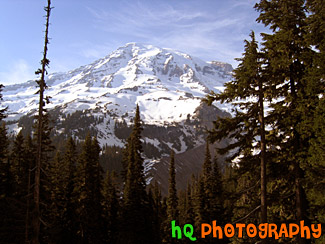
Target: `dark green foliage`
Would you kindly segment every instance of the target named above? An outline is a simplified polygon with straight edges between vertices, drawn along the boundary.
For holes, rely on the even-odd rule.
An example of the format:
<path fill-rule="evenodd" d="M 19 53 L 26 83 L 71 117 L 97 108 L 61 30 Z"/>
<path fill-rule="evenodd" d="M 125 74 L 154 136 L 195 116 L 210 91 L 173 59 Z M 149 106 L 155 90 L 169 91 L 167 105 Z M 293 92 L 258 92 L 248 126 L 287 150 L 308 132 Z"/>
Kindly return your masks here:
<path fill-rule="evenodd" d="M 139 110 L 139 106 L 137 106 L 132 132 L 127 142 L 125 149 L 125 161 L 127 168 L 125 183 L 124 188 L 122 218 L 123 227 L 120 234 L 119 243 L 135 243 L 133 244 L 142 243 L 151 243 L 153 239 L 152 236 L 152 230 L 151 215 L 152 211 L 146 191 L 146 185 L 145 183 L 142 153 L 141 138 L 141 133 L 142 129 Z"/>
<path fill-rule="evenodd" d="M 14 222 L 15 222 L 13 214 L 14 214 L 14 210 L 12 207 L 15 191 L 14 186 L 14 177 L 11 171 L 11 163 L 8 157 L 8 144 L 9 144 L 6 131 L 5 124 L 1 121 L 2 125 L 0 127 L 0 217 L 1 215 L 0 224 L 0 237 L 2 241 L 9 243 L 14 243 L 16 240 L 12 240 L 13 234 L 11 230 L 15 230 Z"/>
<path fill-rule="evenodd" d="M 121 139 L 127 139 L 131 133 L 132 132 L 132 128 L 128 126 L 125 120 L 121 121 L 123 122 L 115 121 L 114 131 L 116 136 Z"/>
<path fill-rule="evenodd" d="M 321 125 L 324 120 L 323 111 L 319 106 L 323 105 L 324 87 L 324 24 L 324 7 L 321 1 L 273 1 L 261 0 L 255 7 L 261 13 L 257 20 L 270 28 L 272 33 L 263 35 L 262 51 L 259 51 L 253 35 L 250 42 L 246 41 L 245 52 L 240 64 L 234 72 L 234 81 L 227 83 L 225 91 L 220 94 L 212 94 L 208 99 L 211 104 L 214 100 L 232 102 L 239 110 L 234 110 L 234 118 L 219 119 L 215 124 L 215 129 L 210 134 L 210 139 L 214 141 L 227 136 L 233 139 L 231 144 L 219 152 L 225 153 L 232 149 L 231 160 L 237 158 L 236 166 L 233 166 L 235 179 L 235 195 L 237 199 L 234 206 L 234 216 L 235 220 L 251 211 L 245 220 L 256 219 L 256 211 L 252 211 L 259 208 L 256 197 L 259 193 L 257 185 L 265 180 L 262 161 L 260 170 L 258 167 L 258 157 L 263 158 L 263 143 L 266 151 L 267 164 L 268 194 L 270 221 L 277 223 L 304 220 L 308 223 L 316 220 L 317 216 L 323 216 L 317 209 L 322 209 L 324 196 L 323 185 L 315 182 L 322 182 L 321 178 L 324 173 L 323 156 L 323 130 Z M 269 127 L 265 134 L 264 144 L 262 132 L 263 124 L 259 115 L 263 114 L 262 105 L 255 100 L 268 102 L 269 109 L 264 122 Z M 298 238 L 292 242 L 307 243 L 310 241 Z M 251 153 L 255 150 L 260 148 L 262 153 Z M 261 168 L 261 177 L 258 176 Z M 255 96 L 256 100 L 250 99 Z M 319 193 L 317 198 L 315 192 Z"/>
<path fill-rule="evenodd" d="M 282 186 L 287 195 L 293 194 L 295 202 L 291 205 L 291 209 L 285 219 L 295 221 L 305 220 L 308 224 L 311 216 L 310 202 L 307 196 L 309 180 L 306 176 L 316 168 L 309 164 L 308 160 L 311 144 L 315 135 L 312 129 L 316 115 L 317 105 L 321 99 L 321 94 L 324 94 L 324 87 L 320 74 L 321 70 L 318 64 L 319 59 L 323 54 L 313 50 L 311 45 L 322 46 L 317 35 L 323 32 L 314 29 L 319 23 L 318 18 L 313 15 L 308 16 L 306 6 L 314 11 L 320 13 L 321 9 L 316 1 L 309 1 L 308 7 L 305 1 L 296 1 L 287 2 L 263 1 L 256 5 L 257 10 L 261 13 L 258 20 L 273 30 L 273 34 L 263 35 L 266 57 L 268 61 L 266 70 L 273 75 L 269 78 L 274 87 L 274 94 L 278 100 L 273 102 L 271 106 L 273 110 L 269 113 L 273 121 L 273 132 L 272 143 L 274 147 L 278 149 L 273 157 L 281 167 L 291 178 L 283 175 Z M 274 12 L 275 8 L 283 10 L 283 14 L 277 16 Z M 306 240 L 297 238 L 297 243 L 310 243 Z M 308 22 L 312 23 L 309 28 Z M 277 178 L 282 177 L 277 174 Z M 312 218 L 316 217 L 312 213 Z"/>
<path fill-rule="evenodd" d="M 51 236 L 51 240 L 55 240 L 56 243 L 72 243 L 76 241 L 75 237 L 76 235 L 76 224 L 75 226 L 76 218 L 75 211 L 76 203 L 73 197 L 74 183 L 74 175 L 76 171 L 77 156 L 75 141 L 70 137 L 67 141 L 64 154 L 57 152 L 56 156 L 51 164 L 49 171 L 49 175 L 51 184 L 49 188 L 51 201 L 50 204 L 49 218 L 52 224 L 49 227 L 49 235 Z"/>
<path fill-rule="evenodd" d="M 118 173 L 118 174 L 123 171 L 123 167 L 121 163 L 123 156 L 123 148 L 114 145 L 112 146 L 104 146 L 102 152 L 101 156 L 100 154 L 100 161 L 102 166 L 103 164 L 103 169 L 111 172 L 114 171 Z"/>
<path fill-rule="evenodd" d="M 102 201 L 102 174 L 103 172 L 99 160 L 100 147 L 96 138 L 92 138 L 89 134 L 85 140 L 80 157 L 79 156 L 77 167 L 75 174 L 75 184 L 73 193 L 74 197 L 73 197 L 76 202 L 76 213 L 78 217 L 76 224 L 78 225 L 77 235 L 78 235 L 80 241 L 88 243 L 97 243 L 105 239 L 106 232 L 103 229 L 104 224 L 103 215 L 103 211 L 101 203 Z"/>
<path fill-rule="evenodd" d="M 218 162 L 215 158 L 212 163 L 209 147 L 209 143 L 206 144 L 205 159 L 203 165 L 202 172 L 198 179 L 192 182 L 195 186 L 194 192 L 194 196 L 192 196 L 189 186 L 187 192 L 187 197 L 189 201 L 194 201 L 188 203 L 188 215 L 189 221 L 191 221 L 191 217 L 193 213 L 192 204 L 194 207 L 194 217 L 196 230 L 200 230 L 202 223 L 212 224 L 212 221 L 216 221 L 216 225 L 223 226 L 229 222 L 230 218 L 226 216 L 226 211 L 223 186 L 223 182 L 222 175 L 219 168 Z M 214 243 L 215 239 L 211 235 L 203 239 L 199 238 L 200 242 L 205 243 Z M 217 242 L 224 243 L 228 243 L 227 237 L 223 239 Z M 200 232 L 197 232 L 197 236 L 200 237 Z"/>
<path fill-rule="evenodd" d="M 157 182 L 155 182 L 154 186 L 150 185 L 149 188 L 148 199 L 149 197 L 149 204 L 151 205 L 152 211 L 152 215 L 151 219 L 152 223 L 152 239 L 153 237 L 152 243 L 161 243 L 163 239 L 164 235 L 163 230 L 163 224 L 166 219 L 166 210 L 163 206 L 162 199 L 161 191 Z"/>
<path fill-rule="evenodd" d="M 14 212 L 13 216 L 14 220 L 15 230 L 15 238 L 14 238 L 17 242 L 21 242 L 25 241 L 25 237 L 28 241 L 28 227 L 26 230 L 26 226 L 29 222 L 28 210 L 30 211 L 29 207 L 30 195 L 30 173 L 31 167 L 33 163 L 31 160 L 33 160 L 33 152 L 29 156 L 28 152 L 30 149 L 27 141 L 25 142 L 24 138 L 21 132 L 19 132 L 14 141 L 12 151 L 10 158 L 11 166 L 10 170 L 13 177 L 13 198 L 15 199 L 12 203 L 11 207 L 13 208 Z"/>
<path fill-rule="evenodd" d="M 260 209 L 250 216 L 252 221 L 258 219 L 257 213 L 261 212 L 262 217 L 260 221 L 267 222 L 266 217 L 266 155 L 265 124 L 268 123 L 268 118 L 264 114 L 264 104 L 270 96 L 270 86 L 263 74 L 263 54 L 258 49 L 258 45 L 255 39 L 254 31 L 252 32 L 250 41 L 245 40 L 245 51 L 242 58 L 237 60 L 241 62 L 234 71 L 234 80 L 225 84 L 226 88 L 223 93 L 209 95 L 206 101 L 210 104 L 214 101 L 228 102 L 234 106 L 233 110 L 234 116 L 230 118 L 221 118 L 216 121 L 214 125 L 214 129 L 209 133 L 209 138 L 212 143 L 226 137 L 233 139 L 226 147 L 218 149 L 218 152 L 222 154 L 228 153 L 228 162 L 235 162 L 238 166 L 236 169 L 236 192 L 233 205 L 233 214 L 234 218 L 240 219 L 250 213 L 255 209 Z M 223 209 L 223 201 L 219 202 L 214 207 L 215 211 L 219 212 L 222 222 L 225 222 L 221 209 Z M 221 176 L 217 167 L 214 178 L 219 181 L 220 186 L 222 187 Z M 258 196 L 260 193 L 258 185 L 264 191 L 259 200 Z M 257 240 L 244 240 L 248 243 L 249 241 L 253 242 Z M 230 163 L 230 167 L 234 167 L 234 163 Z M 258 207 L 262 202 L 264 207 Z M 219 200 L 223 197 L 221 193 Z M 217 186 L 214 186 L 217 192 Z"/>
<path fill-rule="evenodd" d="M 116 176 L 113 172 L 111 175 L 109 171 L 107 171 L 103 186 L 103 202 L 102 200 L 103 208 L 103 213 L 105 224 L 106 229 L 105 231 L 107 234 L 107 238 L 105 241 L 106 243 L 110 243 L 112 244 L 117 243 L 118 235 L 117 236 L 119 224 L 119 212 L 120 208 L 119 204 L 117 191 L 116 186 Z"/>
<path fill-rule="evenodd" d="M 174 151 L 171 151 L 170 161 L 169 174 L 169 185 L 168 189 L 167 206 L 167 221 L 169 225 L 172 220 L 174 220 L 178 221 L 179 217 L 178 208 L 178 200 L 176 186 L 176 179 L 175 160 Z"/>
<path fill-rule="evenodd" d="M 164 222 L 165 228 L 164 226 L 165 234 L 165 241 L 166 241 L 170 243 L 177 243 L 179 242 L 175 239 L 171 239 L 171 221 L 175 220 L 177 224 L 178 222 L 179 224 L 179 213 L 178 200 L 176 186 L 176 179 L 175 158 L 175 154 L 173 150 L 172 149 L 170 156 L 169 177 L 168 186 L 167 207 L 167 217 L 165 223 Z"/>

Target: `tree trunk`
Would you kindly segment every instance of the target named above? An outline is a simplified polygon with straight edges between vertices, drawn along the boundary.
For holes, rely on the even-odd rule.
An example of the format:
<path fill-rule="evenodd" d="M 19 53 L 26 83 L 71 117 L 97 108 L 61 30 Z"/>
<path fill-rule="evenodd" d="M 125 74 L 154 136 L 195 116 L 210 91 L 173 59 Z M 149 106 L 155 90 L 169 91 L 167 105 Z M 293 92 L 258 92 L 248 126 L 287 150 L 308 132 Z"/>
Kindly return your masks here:
<path fill-rule="evenodd" d="M 266 181 L 267 183 L 266 174 L 266 156 L 265 158 L 266 150 L 265 128 L 264 113 L 264 103 L 263 105 L 264 98 L 263 89 L 261 80 L 259 80 L 259 111 L 260 133 L 261 138 L 260 143 L 260 147 L 261 151 L 260 156 L 261 176 L 261 223 L 267 223 L 267 186 Z M 263 239 L 262 243 L 267 243 L 267 241 Z"/>
<path fill-rule="evenodd" d="M 46 14 L 46 21 L 45 40 L 44 45 L 43 58 L 41 62 L 42 68 L 40 71 L 41 77 L 39 81 L 39 103 L 37 135 L 37 153 L 35 173 L 34 199 L 34 207 L 32 225 L 33 230 L 32 241 L 30 241 L 34 244 L 39 244 L 40 224 L 41 220 L 40 211 L 40 182 L 42 162 L 42 145 L 43 123 L 43 113 L 44 99 L 45 79 L 46 68 L 49 62 L 47 58 L 46 59 L 47 53 L 47 46 L 49 42 L 48 37 L 49 20 L 51 8 L 51 0 L 48 0 L 48 4 L 45 8 Z"/>

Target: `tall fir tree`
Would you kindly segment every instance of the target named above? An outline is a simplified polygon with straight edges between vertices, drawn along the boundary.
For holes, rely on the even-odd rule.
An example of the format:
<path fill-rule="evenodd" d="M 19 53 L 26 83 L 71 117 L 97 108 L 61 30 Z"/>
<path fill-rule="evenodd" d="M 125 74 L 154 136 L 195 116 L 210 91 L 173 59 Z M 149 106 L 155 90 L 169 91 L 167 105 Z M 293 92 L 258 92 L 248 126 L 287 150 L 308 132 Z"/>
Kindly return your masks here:
<path fill-rule="evenodd" d="M 113 171 L 112 175 L 108 170 L 106 174 L 103 185 L 103 202 L 102 200 L 103 208 L 103 214 L 105 221 L 105 225 L 107 233 L 107 238 L 105 241 L 108 243 L 113 243 L 111 244 L 117 243 L 118 231 L 118 227 L 119 225 L 118 220 L 120 208 L 119 204 L 117 191 L 116 186 L 116 177 Z"/>
<path fill-rule="evenodd" d="M 149 243 L 153 240 L 152 235 L 151 217 L 149 216 L 152 211 L 148 199 L 145 180 L 142 153 L 141 136 L 142 128 L 139 107 L 137 104 L 132 132 L 126 143 L 125 157 L 127 160 L 127 169 L 126 180 L 124 185 L 123 198 L 122 217 L 123 229 L 121 226 L 121 231 L 119 239 L 119 243 L 131 244 Z"/>
<path fill-rule="evenodd" d="M 313 222 L 325 223 L 325 184 L 323 180 L 325 172 L 325 131 L 324 127 L 325 121 L 325 85 L 324 81 L 325 77 L 325 27 L 324 23 L 325 17 L 325 6 L 323 1 L 317 0 L 308 0 L 306 6 L 309 13 L 307 20 L 307 37 L 308 43 L 315 48 L 312 58 L 312 64 L 307 67 L 306 74 L 307 83 L 305 99 L 299 105 L 300 109 L 305 112 L 303 119 L 305 123 L 299 128 L 305 137 L 309 138 L 308 164 L 304 166 L 304 171 L 306 172 L 305 187 L 308 191 L 306 192 L 310 205 L 309 216 Z M 315 243 L 325 243 L 325 237 L 324 235 Z"/>
<path fill-rule="evenodd" d="M 28 135 L 25 140 L 24 147 L 24 159 L 26 162 L 28 169 L 29 169 L 27 175 L 26 174 L 27 179 L 26 186 L 26 205 L 25 226 L 25 242 L 28 243 L 30 242 L 31 232 L 32 234 L 32 228 L 31 223 L 32 219 L 31 217 L 33 196 L 32 193 L 32 179 L 34 179 L 33 171 L 31 170 L 35 167 L 36 161 L 36 147 L 31 136 L 29 135 Z"/>
<path fill-rule="evenodd" d="M 305 168 L 307 164 L 308 150 L 310 142 L 310 137 L 305 135 L 306 128 L 304 115 L 314 109 L 301 106 L 307 98 L 310 104 L 315 100 L 317 96 L 311 97 L 308 90 L 310 80 L 307 78 L 308 68 L 313 62 L 313 51 L 307 40 L 307 24 L 306 1 L 301 0 L 287 1 L 267 1 L 263 0 L 256 4 L 256 8 L 260 13 L 258 21 L 269 27 L 273 33 L 269 34 L 263 34 L 263 44 L 266 55 L 267 64 L 266 69 L 273 75 L 268 78 L 274 87 L 273 92 L 277 100 L 272 103 L 270 115 L 273 119 L 273 136 L 274 134 L 273 146 L 278 149 L 275 157 L 284 167 L 288 167 L 294 186 L 295 204 L 293 216 L 297 222 L 304 221 L 309 223 L 309 210 L 304 183 L 306 174 Z M 311 241 L 298 237 L 297 243 L 309 243 Z"/>
<path fill-rule="evenodd" d="M 76 170 L 77 156 L 75 141 L 70 137 L 66 143 L 66 149 L 63 154 L 58 151 L 49 169 L 49 179 L 51 183 L 49 189 L 51 201 L 49 208 L 48 218 L 51 220 L 51 224 L 49 228 L 50 239 L 56 243 L 72 243 L 76 242 L 76 216 L 75 211 L 76 203 L 73 198 L 74 176 Z"/>
<path fill-rule="evenodd" d="M 3 120 L 6 116 L 6 109 L 1 106 L 0 111 L 0 214 L 1 218 L 0 223 L 0 238 L 3 242 L 12 243 L 12 238 L 13 236 L 11 230 L 14 226 L 13 225 L 13 210 L 11 206 L 13 198 L 14 190 L 14 177 L 11 170 L 11 164 L 8 155 L 8 151 L 9 141 L 7 135 L 7 130 L 5 124 Z M 2 100 L 2 93 L 3 85 L 0 85 L 0 103 Z"/>
<path fill-rule="evenodd" d="M 11 173 L 13 177 L 13 197 L 16 202 L 12 206 L 15 213 L 13 216 L 15 226 L 12 230 L 15 234 L 15 238 L 16 242 L 25 242 L 26 236 L 26 215 L 28 206 L 27 202 L 27 198 L 29 198 L 28 186 L 30 166 L 29 159 L 31 157 L 26 157 L 25 141 L 21 131 L 20 131 L 14 139 L 10 157 L 11 167 L 10 166 Z"/>
<path fill-rule="evenodd" d="M 154 233 L 155 243 L 161 243 L 162 241 L 162 237 L 163 223 L 165 220 L 165 212 L 162 205 L 162 197 L 161 190 L 159 186 L 157 181 L 155 181 L 152 191 L 153 205 L 153 213 L 154 219 L 153 217 L 154 229 Z"/>
<path fill-rule="evenodd" d="M 258 181 L 260 184 L 260 207 L 255 200 L 246 205 L 248 199 L 243 194 L 238 202 L 238 209 L 244 209 L 247 207 L 246 211 L 239 211 L 239 214 L 243 214 L 244 216 L 252 210 L 257 208 L 260 209 L 260 222 L 264 223 L 267 222 L 266 187 L 266 138 L 264 105 L 267 101 L 270 87 L 266 80 L 263 68 L 263 53 L 260 52 L 256 41 L 254 32 L 250 32 L 251 41 L 245 41 L 245 51 L 242 58 L 238 59 L 240 63 L 234 71 L 234 80 L 225 84 L 226 88 L 221 94 L 213 94 L 208 96 L 208 103 L 210 104 L 214 101 L 218 101 L 231 103 L 234 107 L 234 117 L 230 118 L 219 118 L 215 123 L 215 128 L 210 133 L 209 137 L 212 142 L 227 137 L 231 138 L 232 142 L 227 146 L 218 151 L 223 154 L 231 152 L 229 157 L 229 161 L 237 161 L 241 173 L 236 175 L 242 178 L 240 181 L 243 189 L 238 189 L 240 192 L 250 185 L 255 185 Z M 256 186 L 255 190 L 255 195 L 259 194 Z"/>
<path fill-rule="evenodd" d="M 173 150 L 172 149 L 170 156 L 169 176 L 168 185 L 167 207 L 167 218 L 165 224 L 166 231 L 165 236 L 166 236 L 169 243 L 178 243 L 178 239 L 171 238 L 171 221 L 176 221 L 176 223 L 179 223 L 179 211 L 178 200 L 176 184 L 176 177 L 175 158 L 175 154 Z"/>
<path fill-rule="evenodd" d="M 176 178 L 175 159 L 175 154 L 173 150 L 171 152 L 170 158 L 169 177 L 168 195 L 167 200 L 167 210 L 168 222 L 172 221 L 173 220 L 178 221 L 179 216 L 178 209 L 178 201 L 176 185 Z"/>
<path fill-rule="evenodd" d="M 106 238 L 106 234 L 104 226 L 103 211 L 101 203 L 102 201 L 102 168 L 99 162 L 99 158 L 100 148 L 97 139 L 93 138 L 88 134 L 83 145 L 75 174 L 74 198 L 76 202 L 76 213 L 78 217 L 77 223 L 79 225 L 77 233 L 79 238 L 78 242 L 85 243 L 99 243 Z"/>
<path fill-rule="evenodd" d="M 62 215 L 63 228 L 65 231 L 62 238 L 65 243 L 76 243 L 76 231 L 77 233 L 76 221 L 77 217 L 75 211 L 76 205 L 77 203 L 75 198 L 74 200 L 74 187 L 76 167 L 78 159 L 77 147 L 75 140 L 70 136 L 66 144 L 65 150 L 62 161 L 63 165 L 64 182 L 63 183 L 64 195 L 64 199 L 66 199 Z"/>

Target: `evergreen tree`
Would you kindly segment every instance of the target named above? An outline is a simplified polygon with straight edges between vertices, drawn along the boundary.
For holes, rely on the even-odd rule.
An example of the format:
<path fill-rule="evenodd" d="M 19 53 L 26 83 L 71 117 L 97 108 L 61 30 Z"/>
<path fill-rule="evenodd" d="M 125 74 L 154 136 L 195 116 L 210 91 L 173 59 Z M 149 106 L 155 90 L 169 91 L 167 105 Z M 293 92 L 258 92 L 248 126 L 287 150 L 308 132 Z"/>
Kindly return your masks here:
<path fill-rule="evenodd" d="M 100 147 L 96 138 L 92 139 L 90 135 L 87 135 L 79 159 L 75 175 L 74 198 L 77 202 L 76 211 L 79 227 L 77 233 L 79 237 L 79 242 L 84 243 L 99 243 L 106 238 L 106 234 L 104 228 L 103 211 L 101 203 L 102 201 L 102 173 L 103 171 L 99 162 Z"/>
<path fill-rule="evenodd" d="M 205 223 L 208 223 L 215 219 L 218 216 L 215 216 L 211 215 L 211 204 L 213 204 L 213 200 L 214 201 L 219 199 L 213 199 L 213 194 L 214 194 L 213 190 L 218 190 L 216 189 L 212 189 L 213 184 L 217 182 L 213 182 L 212 175 L 213 177 L 213 171 L 210 152 L 208 143 L 206 143 L 205 159 L 204 160 L 202 172 L 203 190 L 202 188 L 203 192 L 202 196 L 204 199 L 204 206 L 202 210 L 200 210 L 204 212 L 202 221 Z M 218 187 L 222 187 L 221 185 Z"/>
<path fill-rule="evenodd" d="M 212 165 L 211 155 L 208 142 L 206 144 L 205 155 L 205 159 L 203 164 L 202 173 L 198 179 L 195 197 L 195 216 L 196 228 L 200 229 L 201 224 L 204 223 L 212 224 L 212 221 L 216 221 L 216 225 L 222 226 L 226 224 L 230 219 L 226 219 L 224 204 L 223 186 L 222 175 L 219 169 L 218 161 L 215 158 Z M 209 235 L 204 239 L 200 239 L 200 242 L 205 243 L 214 243 L 216 239 Z M 218 241 L 221 243 L 228 243 L 227 237 Z M 189 198 L 191 198 L 190 193 L 190 189 L 188 193 Z M 198 237 L 200 234 L 198 232 Z"/>
<path fill-rule="evenodd" d="M 171 237 L 171 221 L 175 220 L 177 224 L 178 222 L 179 224 L 179 216 L 178 201 L 176 185 L 176 179 L 175 158 L 175 154 L 173 150 L 172 149 L 170 157 L 169 178 L 168 192 L 167 201 L 167 218 L 165 223 L 166 227 L 165 226 L 166 231 L 165 235 L 167 236 L 167 240 L 171 240 L 168 242 L 173 243 L 178 243 L 177 239 L 170 239 Z"/>
<path fill-rule="evenodd" d="M 64 210 L 62 215 L 63 223 L 63 229 L 65 230 L 63 234 L 63 239 L 65 243 L 76 243 L 76 236 L 77 228 L 75 223 L 77 218 L 75 212 L 76 204 L 77 204 L 74 198 L 74 186 L 76 167 L 78 159 L 76 144 L 73 138 L 70 136 L 66 144 L 66 149 L 64 153 L 62 161 L 63 163 L 63 173 L 65 177 L 63 186 L 64 192 L 64 199 L 66 199 L 64 206 Z"/>
<path fill-rule="evenodd" d="M 34 200 L 32 205 L 33 209 L 31 213 L 32 221 L 32 227 L 31 238 L 32 242 L 35 241 L 35 219 L 36 209 L 39 209 L 40 219 L 40 226 L 38 238 L 40 242 L 49 242 L 51 233 L 50 232 L 50 214 L 48 206 L 52 205 L 51 196 L 51 189 L 52 185 L 51 180 L 51 171 L 53 159 L 52 158 L 55 147 L 53 146 L 51 137 L 50 137 L 52 128 L 50 125 L 49 115 L 44 108 L 44 113 L 42 117 L 42 131 L 41 136 L 42 140 L 41 147 L 41 155 L 38 155 L 38 131 L 38 119 L 34 125 L 37 129 L 34 131 L 33 140 L 36 148 L 35 159 L 34 163 L 31 168 L 33 175 L 34 181 L 31 181 L 31 186 L 34 187 L 34 192 L 33 196 Z M 35 194 L 35 187 L 37 188 L 36 180 L 38 172 L 37 168 L 37 164 L 38 156 L 41 156 L 41 166 L 39 174 L 39 208 L 36 207 L 35 202 L 36 195 Z"/>
<path fill-rule="evenodd" d="M 28 176 L 28 172 L 29 168 L 28 169 L 28 164 L 25 164 L 24 159 L 25 154 L 24 145 L 24 138 L 21 131 L 17 134 L 17 135 L 14 141 L 11 155 L 12 165 L 12 171 L 15 178 L 16 186 L 21 189 L 17 189 L 17 193 L 18 191 L 23 195 L 25 195 L 27 189 L 25 188 L 27 181 L 26 177 Z"/>
<path fill-rule="evenodd" d="M 308 163 L 303 168 L 306 173 L 305 186 L 307 190 L 307 195 L 310 205 L 309 216 L 313 222 L 325 223 L 325 185 L 323 180 L 325 169 L 325 131 L 324 127 L 325 121 L 325 86 L 324 82 L 325 76 L 325 28 L 324 24 L 325 14 L 325 6 L 323 1 L 315 0 L 308 0 L 306 6 L 309 11 L 309 15 L 307 19 L 307 28 L 308 32 L 307 37 L 308 43 L 316 49 L 313 53 L 312 65 L 307 66 L 306 75 L 307 85 L 305 99 L 299 105 L 299 109 L 303 111 L 304 126 L 300 127 L 300 131 L 305 137 L 309 138 Z M 315 243 L 325 243 L 325 235 L 318 239 Z"/>
<path fill-rule="evenodd" d="M 317 94 L 312 94 L 309 89 L 315 80 L 309 79 L 308 75 L 308 68 L 313 65 L 313 52 L 307 40 L 307 18 L 305 1 L 300 0 L 288 1 L 265 1 L 263 0 L 255 6 L 260 13 L 258 20 L 270 28 L 274 32 L 271 34 L 263 34 L 265 56 L 267 63 L 266 69 L 273 75 L 268 78 L 273 85 L 273 92 L 277 100 L 272 103 L 270 115 L 273 119 L 273 128 L 274 136 L 272 145 L 277 148 L 276 157 L 279 163 L 289 168 L 289 174 L 292 175 L 292 181 L 294 185 L 295 205 L 294 219 L 298 222 L 302 220 L 309 223 L 308 212 L 308 202 L 306 196 L 306 188 L 303 183 L 305 181 L 306 171 L 304 169 L 308 163 L 307 159 L 310 142 L 310 135 L 308 135 L 305 115 L 313 117 L 312 113 L 314 105 L 318 100 Z M 298 237 L 298 243 L 308 243 L 311 242 Z M 306 100 L 311 107 L 306 108 Z M 281 10 L 280 16 L 279 11 L 275 11 L 276 9 Z M 288 188 L 291 189 L 288 183 Z"/>
<path fill-rule="evenodd" d="M 103 186 L 103 210 L 106 227 L 107 234 L 107 238 L 106 242 L 109 243 L 113 243 L 111 244 L 117 243 L 118 231 L 119 222 L 118 224 L 119 210 L 120 210 L 118 198 L 116 187 L 115 177 L 113 173 L 111 175 L 109 171 L 107 171 Z"/>
<path fill-rule="evenodd" d="M 13 200 L 15 200 L 14 195 L 14 190 L 15 186 L 14 182 L 14 178 L 11 171 L 11 163 L 8 157 L 8 148 L 9 142 L 7 137 L 7 133 L 6 129 L 5 124 L 0 121 L 1 125 L 0 126 L 0 217 L 1 215 L 0 222 L 0 239 L 5 243 L 12 243 L 16 241 L 11 230 L 15 229 L 13 216 L 14 214 L 14 209 L 12 208 Z"/>
<path fill-rule="evenodd" d="M 168 222 L 170 222 L 173 220 L 179 221 L 178 220 L 179 215 L 178 210 L 178 200 L 176 186 L 176 179 L 175 160 L 175 154 L 173 150 L 172 149 L 170 158 L 169 177 L 169 185 L 168 189 L 167 206 L 167 214 Z"/>
<path fill-rule="evenodd" d="M 64 210 L 64 205 L 66 200 L 64 197 L 64 172 L 62 172 L 62 157 L 61 152 L 57 151 L 53 161 L 49 166 L 48 172 L 49 176 L 48 178 L 50 182 L 47 190 L 50 194 L 49 198 L 50 198 L 49 205 L 47 213 L 46 218 L 51 224 L 47 226 L 48 242 L 52 241 L 55 243 L 60 243 L 61 241 L 63 229 L 62 228 L 62 214 Z"/>
<path fill-rule="evenodd" d="M 13 218 L 14 211 L 11 206 L 13 202 L 14 198 L 14 191 L 15 185 L 14 176 L 12 175 L 10 158 L 9 160 L 8 155 L 8 149 L 9 143 L 5 124 L 3 120 L 6 116 L 6 112 L 7 108 L 3 108 L 3 106 L 0 106 L 0 217 L 0 238 L 3 242 L 12 243 L 16 240 L 15 239 L 11 230 L 11 229 L 15 229 Z M 0 103 L 2 100 L 2 91 L 4 85 L 0 84 Z"/>
<path fill-rule="evenodd" d="M 150 185 L 150 190 L 152 198 L 152 204 L 153 216 L 152 220 L 153 224 L 153 239 L 154 237 L 153 243 L 161 243 L 162 241 L 163 235 L 162 230 L 163 232 L 163 224 L 166 219 L 165 212 L 162 205 L 162 198 L 161 189 L 160 189 L 157 181 L 155 181 L 154 186 Z"/>
<path fill-rule="evenodd" d="M 262 223 L 267 222 L 266 187 L 266 137 L 265 124 L 264 105 L 269 95 L 270 85 L 267 83 L 266 76 L 262 68 L 263 54 L 258 49 L 258 45 L 255 39 L 254 31 L 250 36 L 252 41 L 245 41 L 245 51 L 242 58 L 237 60 L 241 62 L 234 71 L 234 80 L 225 84 L 226 88 L 223 93 L 208 95 L 208 102 L 210 105 L 213 101 L 230 102 L 234 107 L 234 117 L 230 118 L 219 118 L 215 123 L 215 127 L 209 134 L 211 142 L 227 137 L 233 139 L 231 143 L 224 148 L 218 151 L 223 154 L 231 151 L 229 161 L 237 161 L 241 172 L 237 174 L 241 178 L 240 182 L 243 189 L 237 189 L 241 192 L 250 185 L 260 182 L 260 201 L 261 219 Z M 256 201 L 250 201 L 257 197 L 249 198 L 241 195 L 238 202 L 238 215 L 245 215 L 250 212 L 258 206 Z M 258 194 L 256 187 L 254 195 Z"/>
<path fill-rule="evenodd" d="M 146 187 L 144 175 L 143 158 L 142 159 L 141 133 L 142 129 L 140 117 L 139 106 L 137 105 L 132 132 L 126 144 L 125 157 L 127 160 L 127 168 L 126 181 L 124 186 L 122 218 L 123 228 L 121 228 L 121 232 L 119 242 L 125 244 L 131 243 L 135 244 L 139 243 L 151 243 L 152 239 L 152 227 L 150 215 L 152 211 L 149 205 L 148 197 L 146 191 Z"/>
<path fill-rule="evenodd" d="M 26 188 L 26 200 L 25 198 L 26 204 L 25 226 L 25 241 L 26 243 L 30 242 L 31 225 L 32 199 L 33 201 L 31 192 L 32 190 L 32 180 L 34 177 L 33 173 L 32 168 L 35 167 L 36 157 L 36 148 L 30 135 L 29 134 L 25 140 L 24 147 L 24 160 L 28 168 L 28 172 L 26 176 L 27 178 L 27 182 L 25 186 Z"/>
<path fill-rule="evenodd" d="M 186 209 L 186 219 L 184 223 L 188 223 L 193 225 L 191 226 L 194 226 L 195 220 L 194 202 L 194 193 L 192 187 L 192 186 L 189 182 L 187 186 L 186 197 L 186 204 L 187 202 Z"/>
<path fill-rule="evenodd" d="M 51 226 L 49 226 L 50 240 L 56 243 L 72 243 L 76 242 L 76 229 L 75 221 L 76 223 L 75 209 L 76 203 L 73 198 L 74 175 L 76 167 L 77 157 L 75 141 L 70 137 L 67 141 L 64 154 L 57 151 L 56 155 L 49 169 L 49 177 L 51 183 L 49 189 L 51 201 L 48 214 L 51 221 Z"/>
<path fill-rule="evenodd" d="M 26 153 L 25 146 L 24 138 L 21 131 L 17 135 L 14 141 L 10 157 L 10 163 L 11 161 L 10 169 L 13 179 L 12 196 L 14 201 L 11 205 L 13 212 L 13 224 L 12 233 L 14 232 L 15 237 L 12 239 L 18 242 L 24 242 L 26 237 L 26 219 L 27 203 L 26 199 L 29 198 L 28 186 L 29 175 L 30 167 L 29 161 Z"/>
<path fill-rule="evenodd" d="M 203 175 L 200 175 L 197 180 L 195 185 L 194 198 L 194 205 L 195 217 L 194 222 L 195 224 L 196 236 L 200 236 L 200 228 L 202 223 L 206 223 L 206 219 L 208 218 L 207 213 L 205 207 L 207 203 L 207 199 L 205 198 L 204 185 L 204 180 L 202 176 Z M 206 243 L 206 239 L 200 239 L 200 243 Z"/>

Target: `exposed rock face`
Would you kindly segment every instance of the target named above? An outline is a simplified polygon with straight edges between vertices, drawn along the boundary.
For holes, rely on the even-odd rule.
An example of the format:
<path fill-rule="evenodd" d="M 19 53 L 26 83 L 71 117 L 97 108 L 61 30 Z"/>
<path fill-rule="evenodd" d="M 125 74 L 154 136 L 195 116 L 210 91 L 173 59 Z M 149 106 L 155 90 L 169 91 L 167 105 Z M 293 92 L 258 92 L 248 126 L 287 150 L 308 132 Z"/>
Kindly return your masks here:
<path fill-rule="evenodd" d="M 210 63 L 216 66 L 220 67 L 225 70 L 225 72 L 229 73 L 233 71 L 233 69 L 232 65 L 228 64 L 229 63 L 225 63 L 218 61 L 213 61 Z"/>

